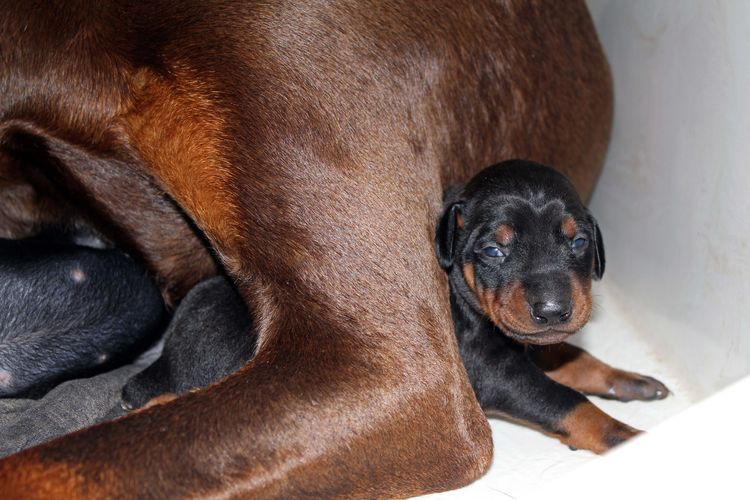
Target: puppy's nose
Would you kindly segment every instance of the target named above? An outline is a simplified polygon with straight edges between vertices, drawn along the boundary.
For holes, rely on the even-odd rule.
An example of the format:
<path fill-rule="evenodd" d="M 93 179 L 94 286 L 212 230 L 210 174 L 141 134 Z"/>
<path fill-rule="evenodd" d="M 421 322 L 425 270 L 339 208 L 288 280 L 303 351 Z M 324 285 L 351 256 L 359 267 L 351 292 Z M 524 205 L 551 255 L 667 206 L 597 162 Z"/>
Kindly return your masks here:
<path fill-rule="evenodd" d="M 568 321 L 570 319 L 572 311 L 570 302 L 547 301 L 545 302 L 538 302 L 534 303 L 531 309 L 531 315 L 534 322 L 540 324 L 551 326 Z"/>

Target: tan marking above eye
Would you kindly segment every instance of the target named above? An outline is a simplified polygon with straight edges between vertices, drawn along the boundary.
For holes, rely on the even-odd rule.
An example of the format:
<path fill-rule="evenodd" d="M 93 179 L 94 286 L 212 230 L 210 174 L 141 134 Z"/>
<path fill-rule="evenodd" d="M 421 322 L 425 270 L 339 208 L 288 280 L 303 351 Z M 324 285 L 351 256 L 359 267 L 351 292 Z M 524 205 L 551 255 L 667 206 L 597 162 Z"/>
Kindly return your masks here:
<path fill-rule="evenodd" d="M 510 225 L 506 224 L 501 224 L 496 231 L 496 240 L 501 246 L 505 246 L 509 245 L 512 241 L 515 234 L 513 229 Z"/>
<path fill-rule="evenodd" d="M 456 223 L 458 228 L 460 229 L 464 229 L 465 225 L 463 218 L 457 212 L 456 217 Z"/>
<path fill-rule="evenodd" d="M 566 216 L 563 220 L 561 226 L 563 234 L 568 238 L 573 238 L 577 234 L 578 230 L 577 224 L 575 220 L 572 216 Z"/>

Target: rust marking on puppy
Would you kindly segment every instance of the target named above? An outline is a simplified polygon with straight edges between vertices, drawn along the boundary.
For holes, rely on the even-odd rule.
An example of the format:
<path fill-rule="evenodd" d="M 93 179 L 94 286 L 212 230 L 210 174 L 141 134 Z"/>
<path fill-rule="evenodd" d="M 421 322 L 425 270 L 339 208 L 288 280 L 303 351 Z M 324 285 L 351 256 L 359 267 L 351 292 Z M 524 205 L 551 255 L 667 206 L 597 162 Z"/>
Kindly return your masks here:
<path fill-rule="evenodd" d="M 587 394 L 596 394 L 602 392 L 607 392 L 606 383 L 606 375 L 608 366 L 596 359 L 585 351 L 569 344 L 563 343 L 533 350 L 532 357 L 536 364 L 553 380 L 563 385 L 570 387 Z"/>
<path fill-rule="evenodd" d="M 496 236 L 496 241 L 502 246 L 508 246 L 512 241 L 515 235 L 513 228 L 507 224 L 501 224 L 497 229 L 495 234 Z"/>
<path fill-rule="evenodd" d="M 476 293 L 476 287 L 474 271 L 473 264 L 471 263 L 466 263 L 463 269 L 464 278 L 468 286 L 472 292 Z"/>
<path fill-rule="evenodd" d="M 549 330 L 540 329 L 540 325 L 533 324 L 523 286 L 520 281 L 515 281 L 495 290 L 482 289 L 478 287 L 475 291 L 483 311 L 498 327 L 509 335 L 524 343 L 537 344 L 547 344 L 560 341 L 567 336 L 579 330 L 588 320 L 591 314 L 592 300 L 590 293 L 591 287 L 590 280 L 581 279 L 571 274 L 572 302 L 572 315 L 570 321 L 556 328 Z"/>
<path fill-rule="evenodd" d="M 560 421 L 560 432 L 556 435 L 563 443 L 577 449 L 586 449 L 599 454 L 603 453 L 615 446 L 637 435 L 640 431 L 612 418 L 588 401 L 577 406 Z"/>
<path fill-rule="evenodd" d="M 566 216 L 563 220 L 561 226 L 563 234 L 568 238 L 571 239 L 576 235 L 578 231 L 578 227 L 576 221 L 572 216 Z"/>
<path fill-rule="evenodd" d="M 478 286 L 474 288 L 470 285 L 474 282 L 473 267 L 471 271 L 472 282 L 468 280 L 465 266 L 464 276 L 471 289 L 475 292 L 482 310 L 492 321 L 496 325 L 508 333 L 534 331 L 533 326 L 519 319 L 524 317 L 522 311 L 528 313 L 521 283 L 516 281 L 500 289 L 489 289 Z"/>
<path fill-rule="evenodd" d="M 501 307 L 498 311 L 494 313 L 493 320 L 496 324 L 507 331 L 517 333 L 524 333 L 536 331 L 537 327 L 531 323 L 523 286 L 519 281 L 515 281 L 504 288 L 501 295 L 502 298 L 500 302 Z"/>
<path fill-rule="evenodd" d="M 456 223 L 458 228 L 462 230 L 465 228 L 465 223 L 462 217 L 457 212 L 456 217 Z"/>
<path fill-rule="evenodd" d="M 518 334 L 534 335 L 539 329 L 526 317 L 530 318 L 522 284 L 516 281 L 500 289 L 483 289 L 477 286 L 477 296 L 483 312 L 491 319 L 493 323 L 510 336 L 516 338 Z M 523 341 L 533 342 L 533 338 L 529 337 Z"/>
<path fill-rule="evenodd" d="M 535 363 L 545 372 L 547 376 L 559 383 L 577 390 L 583 393 L 622 401 L 663 399 L 669 394 L 669 390 L 660 382 L 650 377 L 614 368 L 591 355 L 587 351 L 568 344 L 563 343 L 532 350 L 532 357 Z"/>
<path fill-rule="evenodd" d="M 575 331 L 583 327 L 590 318 L 591 314 L 593 301 L 591 295 L 591 277 L 581 278 L 572 272 L 570 279 L 571 287 L 572 315 L 568 327 Z"/>
<path fill-rule="evenodd" d="M 155 397 L 150 400 L 143 406 L 135 411 L 140 412 L 152 407 L 159 405 L 165 404 L 176 399 L 179 395 L 172 393 L 165 393 Z"/>
<path fill-rule="evenodd" d="M 532 333 L 537 329 L 524 317 L 529 316 L 522 284 L 516 280 L 500 289 L 484 289 L 477 287 L 477 297 L 483 312 L 491 319 L 494 324 L 511 336 L 515 333 Z"/>
<path fill-rule="evenodd" d="M 494 302 L 495 297 L 494 290 L 484 288 L 480 286 L 476 289 L 477 298 L 482 309 L 494 322 L 494 318 L 492 316 L 492 306 L 491 306 Z"/>

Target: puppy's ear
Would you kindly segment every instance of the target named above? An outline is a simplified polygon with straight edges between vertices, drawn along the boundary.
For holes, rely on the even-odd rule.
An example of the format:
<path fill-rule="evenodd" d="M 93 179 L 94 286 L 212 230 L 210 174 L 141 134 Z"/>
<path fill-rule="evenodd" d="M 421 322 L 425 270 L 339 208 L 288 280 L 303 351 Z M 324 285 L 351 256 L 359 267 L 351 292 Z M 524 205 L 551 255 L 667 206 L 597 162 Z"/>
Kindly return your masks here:
<path fill-rule="evenodd" d="M 593 274 L 593 279 L 600 280 L 604 274 L 605 266 L 605 254 L 603 240 L 601 232 L 597 222 L 594 217 L 590 215 L 590 219 L 594 229 L 593 234 L 594 259 Z"/>
<path fill-rule="evenodd" d="M 463 202 L 455 202 L 447 206 L 438 223 L 436 234 L 436 251 L 438 260 L 440 265 L 443 269 L 447 270 L 452 266 L 454 257 L 454 245 L 457 227 L 463 205 Z"/>

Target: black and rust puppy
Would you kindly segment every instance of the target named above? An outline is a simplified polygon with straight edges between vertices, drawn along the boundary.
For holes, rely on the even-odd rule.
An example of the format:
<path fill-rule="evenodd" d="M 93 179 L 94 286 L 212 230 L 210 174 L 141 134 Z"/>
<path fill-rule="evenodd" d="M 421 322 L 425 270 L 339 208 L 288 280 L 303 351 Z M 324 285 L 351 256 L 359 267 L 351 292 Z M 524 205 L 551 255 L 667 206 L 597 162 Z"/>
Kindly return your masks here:
<path fill-rule="evenodd" d="M 661 383 L 651 378 L 612 368 L 580 349 L 560 342 L 587 323 L 591 312 L 591 280 L 601 278 L 605 267 L 603 240 L 597 223 L 581 202 L 574 188 L 566 178 L 552 169 L 532 162 L 515 160 L 490 167 L 477 174 L 467 185 L 454 187 L 445 194 L 445 209 L 437 228 L 436 245 L 439 262 L 449 275 L 453 319 L 461 355 L 479 402 L 487 414 L 498 413 L 556 436 L 571 447 L 601 452 L 634 435 L 637 431 L 599 411 L 581 392 L 623 400 L 664 398 L 669 391 Z"/>
<path fill-rule="evenodd" d="M 196 388 L 207 386 L 236 371 L 249 361 L 255 352 L 256 338 L 247 307 L 229 279 L 219 276 L 207 280 L 195 286 L 181 302 L 165 334 L 165 342 L 161 356 L 149 367 L 132 378 L 123 388 L 122 395 L 125 409 L 138 408 L 153 400 L 157 402 L 167 400 Z"/>
<path fill-rule="evenodd" d="M 143 268 L 122 252 L 112 249 L 92 248 L 70 244 L 83 239 L 87 244 L 96 241 L 95 237 L 78 234 L 69 238 L 51 234 L 22 240 L 0 240 L 0 373 L 0 397 L 20 396 L 38 397 L 63 380 L 106 370 L 131 358 L 158 334 L 164 323 L 165 311 L 160 292 Z"/>

